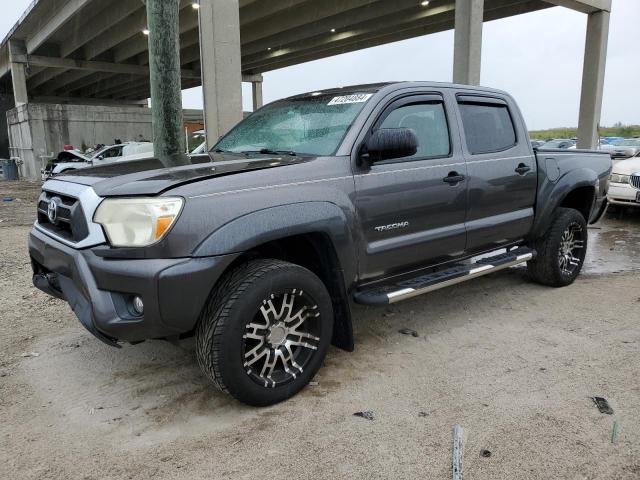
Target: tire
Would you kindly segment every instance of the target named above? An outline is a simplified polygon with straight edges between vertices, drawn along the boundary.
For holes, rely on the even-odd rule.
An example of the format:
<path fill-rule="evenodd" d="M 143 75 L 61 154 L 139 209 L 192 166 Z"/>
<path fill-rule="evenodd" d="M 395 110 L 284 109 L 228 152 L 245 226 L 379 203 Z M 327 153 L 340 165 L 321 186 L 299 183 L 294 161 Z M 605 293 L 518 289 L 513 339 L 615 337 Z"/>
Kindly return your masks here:
<path fill-rule="evenodd" d="M 267 259 L 251 261 L 239 266 L 225 275 L 213 289 L 199 320 L 196 331 L 196 353 L 198 362 L 205 375 L 221 390 L 230 394 L 243 403 L 254 406 L 266 406 L 280 402 L 296 394 L 312 379 L 321 366 L 331 340 L 333 324 L 333 310 L 330 296 L 322 281 L 312 272 L 300 266 L 278 260 Z"/>
<path fill-rule="evenodd" d="M 528 272 L 533 280 L 541 284 L 554 287 L 561 287 L 569 285 L 574 281 L 582 269 L 587 249 L 587 224 L 581 213 L 574 209 L 566 208 L 558 208 L 551 225 L 543 237 L 536 241 L 535 246 L 537 254 L 536 258 L 528 263 Z"/>

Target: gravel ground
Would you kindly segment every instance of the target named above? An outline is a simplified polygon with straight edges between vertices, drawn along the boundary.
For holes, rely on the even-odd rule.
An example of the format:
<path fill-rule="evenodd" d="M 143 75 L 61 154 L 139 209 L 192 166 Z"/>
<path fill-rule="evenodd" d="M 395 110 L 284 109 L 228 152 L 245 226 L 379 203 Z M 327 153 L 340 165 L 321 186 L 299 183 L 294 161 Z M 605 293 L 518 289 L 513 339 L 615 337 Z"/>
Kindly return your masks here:
<path fill-rule="evenodd" d="M 610 215 L 594 230 L 585 272 L 572 287 L 549 289 L 530 283 L 521 269 L 513 269 L 411 300 L 387 309 L 359 308 L 355 310 L 356 350 L 353 354 L 332 349 L 314 383 L 288 402 L 264 409 L 247 408 L 213 389 L 197 369 L 192 340 L 177 346 L 157 341 L 115 350 L 100 343 L 83 330 L 65 303 L 51 298 L 31 287 L 26 241 L 38 188 L 36 184 L 0 182 L 0 197 L 13 196 L 14 201 L 0 204 L 0 479 L 78 479 L 349 478 L 451 478 L 451 430 L 457 424 L 465 428 L 464 474 L 466 479 L 640 479 L 640 255 L 640 214 Z M 615 415 L 600 414 L 589 397 L 596 395 L 608 398 Z M 373 411 L 373 421 L 353 416 L 354 411 Z M 418 331 L 418 338 L 397 333 L 404 326 Z M 620 426 L 615 443 L 610 440 L 614 421 Z M 479 455 L 482 448 L 492 452 L 488 459 Z"/>

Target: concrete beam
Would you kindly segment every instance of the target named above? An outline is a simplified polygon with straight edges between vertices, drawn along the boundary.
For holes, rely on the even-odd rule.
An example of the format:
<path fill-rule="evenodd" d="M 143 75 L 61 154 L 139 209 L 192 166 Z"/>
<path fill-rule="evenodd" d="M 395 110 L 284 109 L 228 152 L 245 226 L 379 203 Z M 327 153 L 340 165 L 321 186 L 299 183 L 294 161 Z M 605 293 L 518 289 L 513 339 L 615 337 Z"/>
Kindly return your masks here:
<path fill-rule="evenodd" d="M 149 74 L 149 67 L 140 65 L 114 63 L 110 62 L 90 61 L 40 56 L 31 55 L 27 57 L 30 65 L 69 70 L 84 70 L 98 72 L 119 73 L 145 76 Z M 182 77 L 199 79 L 199 75 L 193 71 L 187 70 L 182 70 Z"/>
<path fill-rule="evenodd" d="M 253 83 L 257 83 L 255 82 L 262 83 L 263 81 L 263 76 L 260 74 L 242 74 L 242 82 Z"/>
<path fill-rule="evenodd" d="M 587 26 L 580 107 L 578 130 L 578 148 L 595 148 L 598 143 L 598 130 L 601 114 L 608 39 L 610 15 L 609 11 L 600 11 L 589 14 Z"/>
<path fill-rule="evenodd" d="M 136 35 L 114 48 L 113 55 L 113 60 L 118 63 L 125 61 L 148 50 L 148 37 L 142 35 Z M 198 12 L 190 8 L 182 12 L 179 18 L 179 24 L 178 28 L 180 35 L 184 34 L 192 30 L 197 30 L 198 26 Z"/>
<path fill-rule="evenodd" d="M 248 62 L 243 59 L 243 70 L 265 72 L 323 58 L 367 48 L 449 30 L 454 26 L 454 8 L 452 3 L 450 11 L 444 12 L 436 17 L 420 21 L 380 28 L 370 29 L 352 36 L 344 33 L 343 38 L 329 42 L 320 43 L 296 53 L 278 52 L 278 57 Z M 484 21 L 490 21 L 524 13 L 550 8 L 549 4 L 536 0 L 530 0 L 524 3 L 518 0 L 496 0 L 487 6 L 484 16 Z M 446 4 L 434 8 L 447 8 Z"/>
<path fill-rule="evenodd" d="M 351 42 L 359 37 L 373 34 L 380 35 L 385 32 L 395 32 L 432 22 L 440 21 L 442 15 L 454 11 L 454 2 L 448 2 L 432 8 L 415 8 L 416 2 L 411 0 L 411 7 L 413 11 L 400 9 L 407 4 L 406 0 L 389 3 L 362 13 L 358 11 L 353 24 L 343 30 L 331 33 L 326 25 L 320 30 L 320 34 L 308 38 L 304 38 L 310 32 L 300 33 L 302 38 L 295 38 L 295 42 L 285 44 L 278 48 L 265 49 L 263 43 L 257 53 L 251 54 L 257 50 L 243 44 L 243 69 L 248 70 L 254 68 L 254 64 L 263 61 L 277 60 L 281 57 L 297 54 L 313 52 Z M 381 26 L 381 17 L 384 17 L 384 26 Z M 308 30 L 316 28 L 310 26 Z M 294 37 L 289 37 L 290 42 Z"/>
<path fill-rule="evenodd" d="M 101 34 L 90 41 L 82 48 L 84 59 L 93 59 L 113 48 L 130 38 L 138 35 L 146 39 L 142 34 L 142 30 L 146 28 L 147 24 L 146 13 L 145 9 L 140 9 L 135 12 L 119 23 L 117 29 L 110 29 Z"/>
<path fill-rule="evenodd" d="M 201 63 L 207 145 L 212 146 L 223 135 L 242 119 L 242 87 L 239 6 L 238 0 L 201 0 L 199 12 Z"/>
<path fill-rule="evenodd" d="M 115 25 L 119 25 L 130 16 L 143 9 L 144 5 L 140 2 L 131 1 L 122 3 L 116 8 L 110 5 L 98 12 L 88 21 L 85 22 L 85 28 L 81 28 L 71 36 L 70 41 L 64 43 L 60 45 L 60 57 L 66 57 L 73 53 L 100 35 L 112 31 Z"/>
<path fill-rule="evenodd" d="M 88 60 L 93 59 L 133 37 L 140 36 L 147 42 L 146 38 L 141 31 L 147 27 L 146 9 L 141 9 L 120 22 L 116 28 L 111 28 L 89 42 L 83 49 L 83 57 Z M 191 5 L 192 0 L 181 0 L 180 7 L 182 9 Z M 133 3 L 140 4 L 139 0 L 129 0 Z"/>
<path fill-rule="evenodd" d="M 456 0 L 453 76 L 453 83 L 476 85 L 480 85 L 482 39 L 482 35 L 484 8 L 484 0 Z"/>
<path fill-rule="evenodd" d="M 128 75 L 117 75 L 108 81 L 97 83 L 87 88 L 82 89 L 78 93 L 79 96 L 87 96 L 99 98 L 109 98 L 115 96 L 123 96 L 129 91 L 144 89 L 147 91 L 148 96 L 150 96 L 150 85 L 149 78 L 136 77 L 134 78 Z"/>
<path fill-rule="evenodd" d="M 13 89 L 15 106 L 17 107 L 28 103 L 28 93 L 27 88 L 25 66 L 24 57 L 26 57 L 26 46 L 23 41 L 15 40 L 9 40 L 9 59 L 11 67 Z"/>
<path fill-rule="evenodd" d="M 103 72 L 95 73 L 90 71 L 90 75 L 79 80 L 68 84 L 64 87 L 57 90 L 55 94 L 63 96 L 82 96 L 82 89 L 90 86 L 101 85 L 120 75 L 121 74 L 107 74 Z"/>
<path fill-rule="evenodd" d="M 289 0 L 285 2 L 261 2 L 252 4 L 250 8 L 243 8 L 242 2 L 240 2 L 240 20 L 242 26 L 262 19 L 266 17 L 273 17 L 287 12 L 287 10 L 304 3 L 311 2 L 308 0 Z"/>
<path fill-rule="evenodd" d="M 373 8 L 379 4 L 381 0 L 323 0 L 320 7 L 314 0 L 313 5 L 302 4 L 288 10 L 275 20 L 268 17 L 259 22 L 244 26 L 242 30 L 242 41 L 246 44 L 274 36 L 298 27 L 310 27 L 316 22 L 326 19 L 328 17 L 335 17 L 338 22 L 340 16 L 345 14 L 350 11 L 362 7 L 368 7 Z M 382 0 L 386 3 L 394 3 L 387 0 Z M 342 26 L 337 23 L 336 28 Z M 415 4 L 419 4 L 418 0 Z"/>
<path fill-rule="evenodd" d="M 52 17 L 43 25 L 39 26 L 35 34 L 26 41 L 27 53 L 32 53 L 65 25 L 74 15 L 78 15 L 82 9 L 93 0 L 70 0 L 61 7 L 57 9 Z"/>
<path fill-rule="evenodd" d="M 585 13 L 591 13 L 602 10 L 610 12 L 611 10 L 611 0 L 544 0 L 547 2 L 554 5 L 561 6 Z"/>
<path fill-rule="evenodd" d="M 142 84 L 133 85 L 133 84 L 125 89 L 116 91 L 112 96 L 112 98 L 117 99 L 137 99 L 150 98 L 150 86 Z M 181 85 L 181 89 L 187 89 L 195 87 L 200 84 L 195 80 L 184 80 Z"/>
<path fill-rule="evenodd" d="M 94 72 L 85 70 L 80 70 L 66 71 L 62 73 L 58 70 L 55 70 L 61 74 L 45 82 L 39 90 L 44 94 L 51 95 L 55 92 L 61 89 L 66 88 L 78 81 L 86 78 L 94 74 Z"/>
<path fill-rule="evenodd" d="M 120 105 L 125 106 L 134 106 L 147 107 L 148 105 L 147 100 L 123 100 L 101 99 L 84 98 L 80 97 L 50 96 L 35 96 L 31 98 L 32 103 L 49 104 L 91 105 L 97 105 L 116 106 Z"/>
<path fill-rule="evenodd" d="M 284 30 L 274 35 L 252 42 L 248 42 L 249 36 L 243 32 L 252 29 L 251 25 L 244 27 L 241 34 L 243 39 L 242 53 L 244 57 L 255 55 L 269 56 L 278 50 L 286 50 L 290 48 L 300 49 L 302 43 L 315 38 L 325 42 L 337 41 L 348 35 L 365 28 L 369 25 L 371 29 L 387 28 L 391 23 L 399 24 L 412 21 L 427 16 L 431 16 L 436 12 L 441 12 L 448 5 L 454 6 L 452 1 L 442 2 L 436 6 L 423 7 L 415 0 L 394 0 L 367 4 L 324 18 L 316 20 L 311 23 Z"/>

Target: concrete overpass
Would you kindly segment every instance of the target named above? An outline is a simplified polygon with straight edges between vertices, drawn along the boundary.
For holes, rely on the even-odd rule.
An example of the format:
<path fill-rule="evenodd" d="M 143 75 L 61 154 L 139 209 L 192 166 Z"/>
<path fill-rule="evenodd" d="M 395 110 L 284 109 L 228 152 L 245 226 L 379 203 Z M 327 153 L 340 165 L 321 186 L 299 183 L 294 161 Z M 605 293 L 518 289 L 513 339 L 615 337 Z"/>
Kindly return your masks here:
<path fill-rule="evenodd" d="M 579 145 L 586 147 L 595 145 L 601 106 L 611 0 L 221 0 L 182 0 L 180 14 L 180 47 L 182 88 L 203 85 L 208 138 L 217 138 L 242 118 L 241 81 L 252 82 L 254 107 L 262 105 L 262 73 L 276 69 L 338 54 L 455 28 L 453 82 L 477 84 L 480 78 L 483 22 L 535 11 L 558 5 L 584 12 L 588 19 L 579 125 Z M 149 68 L 146 8 L 141 0 L 35 0 L 0 45 L 0 90 L 11 94 L 17 107 L 33 103 L 104 104 L 139 104 L 150 96 Z"/>

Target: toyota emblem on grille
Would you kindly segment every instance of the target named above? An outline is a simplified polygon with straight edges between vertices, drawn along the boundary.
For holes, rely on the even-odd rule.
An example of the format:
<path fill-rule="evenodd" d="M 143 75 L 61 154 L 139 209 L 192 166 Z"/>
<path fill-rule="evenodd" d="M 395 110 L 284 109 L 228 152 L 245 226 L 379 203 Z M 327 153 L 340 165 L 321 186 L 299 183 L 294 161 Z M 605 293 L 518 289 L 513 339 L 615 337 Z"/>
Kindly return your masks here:
<path fill-rule="evenodd" d="M 56 198 L 52 198 L 49 202 L 47 210 L 47 216 L 49 220 L 54 225 L 57 219 L 58 201 Z"/>

